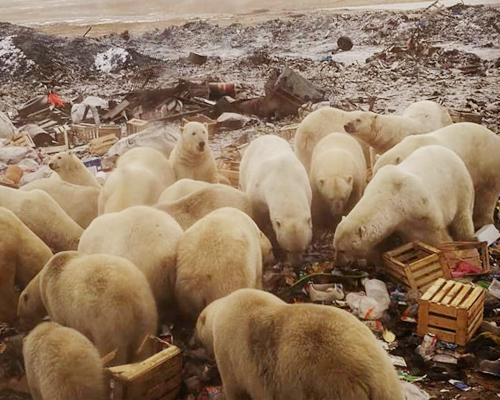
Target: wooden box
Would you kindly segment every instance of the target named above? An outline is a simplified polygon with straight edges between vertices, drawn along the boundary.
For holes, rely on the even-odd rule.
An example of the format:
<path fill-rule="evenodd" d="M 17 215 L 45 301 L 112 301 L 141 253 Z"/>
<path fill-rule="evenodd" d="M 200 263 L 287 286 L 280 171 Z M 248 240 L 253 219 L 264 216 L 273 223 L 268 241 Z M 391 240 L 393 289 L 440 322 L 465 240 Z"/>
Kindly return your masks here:
<path fill-rule="evenodd" d="M 469 342 L 475 332 L 479 327 L 483 318 L 485 292 L 481 287 L 440 278 L 427 290 L 419 300 L 419 305 L 418 326 L 417 333 L 422 336 L 428 333 L 433 333 L 441 340 L 458 344 L 464 346 Z"/>
<path fill-rule="evenodd" d="M 85 141 L 89 141 L 100 137 L 112 134 L 116 135 L 118 138 L 121 137 L 121 125 L 103 124 L 98 127 L 95 124 L 81 123 L 78 124 L 72 124 L 72 130 L 77 137 Z"/>
<path fill-rule="evenodd" d="M 487 242 L 447 242 L 439 244 L 438 248 L 441 250 L 441 262 L 447 265 L 451 272 L 456 269 L 457 265 L 460 261 L 464 261 L 471 265 L 481 269 L 483 274 L 490 272 L 490 266 Z"/>
<path fill-rule="evenodd" d="M 148 127 L 149 123 L 149 121 L 142 120 L 140 119 L 135 118 L 130 120 L 127 123 L 127 134 L 128 136 L 139 132 L 144 130 Z"/>
<path fill-rule="evenodd" d="M 118 141 L 116 135 L 112 134 L 104 136 L 91 140 L 88 147 L 90 153 L 95 155 L 102 156 Z"/>
<path fill-rule="evenodd" d="M 232 187 L 239 188 L 239 168 L 240 162 L 236 161 L 222 160 L 218 160 L 218 170 L 219 174 L 227 178 L 230 182 Z"/>
<path fill-rule="evenodd" d="M 396 280 L 412 290 L 416 290 L 422 293 L 439 278 L 451 279 L 451 274 L 448 267 L 440 262 L 440 250 L 419 241 L 415 241 L 404 245 L 391 251 L 384 253 L 382 257 L 384 264 L 389 275 Z"/>
<path fill-rule="evenodd" d="M 129 364 L 106 368 L 111 388 L 110 399 L 117 400 L 176 400 L 181 385 L 182 363 L 182 355 L 179 348 L 169 344 L 151 335 L 148 340 L 153 341 L 158 350 L 156 354 L 139 363 Z"/>

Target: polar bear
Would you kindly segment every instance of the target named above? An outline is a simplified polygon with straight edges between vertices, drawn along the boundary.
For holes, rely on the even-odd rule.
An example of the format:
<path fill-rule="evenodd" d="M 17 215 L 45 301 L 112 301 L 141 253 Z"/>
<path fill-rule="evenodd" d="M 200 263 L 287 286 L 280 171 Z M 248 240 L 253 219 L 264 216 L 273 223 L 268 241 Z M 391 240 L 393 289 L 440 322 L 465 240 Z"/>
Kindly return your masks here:
<path fill-rule="evenodd" d="M 142 346 L 146 336 L 157 333 L 157 315 L 154 298 L 147 280 L 142 272 L 128 260 L 117 256 L 104 254 L 84 255 L 74 251 L 65 251 L 54 255 L 35 278 L 31 281 L 21 294 L 18 307 L 18 313 L 22 327 L 28 327 L 38 322 L 48 313 L 51 320 L 77 330 L 86 336 L 95 344 L 102 357 L 117 349 L 118 351 L 111 364 L 120 365 L 141 360 L 151 355 L 153 350 L 146 346 Z"/>
<path fill-rule="evenodd" d="M 347 215 L 362 196 L 367 180 L 367 174 L 366 161 L 361 147 L 356 140 L 346 133 L 332 133 L 319 141 L 314 150 L 312 155 L 310 175 L 309 175 L 312 191 L 312 204 L 313 224 L 315 228 L 322 225 L 326 228 L 332 228 L 340 219 L 342 215 Z"/>
<path fill-rule="evenodd" d="M 173 184 L 176 180 L 174 169 L 168 159 L 159 151 L 155 149 L 146 147 L 137 147 L 128 151 L 119 158 L 117 162 L 117 167 L 121 167 L 129 165 L 139 165 L 146 168 L 155 174 L 161 181 L 164 188 L 166 188 Z"/>
<path fill-rule="evenodd" d="M 24 289 L 28 284 L 38 273 L 52 256 L 52 253 L 47 245 L 29 229 L 26 226 L 16 215 L 4 207 L 0 207 L 0 250 L 0 322 L 6 322 L 11 324 L 15 321 L 19 296 L 19 292 L 16 288 Z"/>
<path fill-rule="evenodd" d="M 114 212 L 118 212 L 130 207 L 141 205 L 152 206 L 156 203 L 161 193 L 170 185 L 175 182 L 175 175 L 169 161 L 164 157 L 162 153 L 154 149 L 148 148 L 134 148 L 119 158 L 117 163 L 117 167 L 106 180 L 98 200 L 98 215 Z"/>
<path fill-rule="evenodd" d="M 101 186 L 97 181 L 93 175 L 75 155 L 70 153 L 60 153 L 53 156 L 49 161 L 49 167 L 58 174 L 59 178 L 64 181 L 77 185 L 89 186 L 99 188 L 100 190 Z"/>
<path fill-rule="evenodd" d="M 211 184 L 207 187 L 196 191 L 172 203 L 158 204 L 154 207 L 173 216 L 185 231 L 197 221 L 214 210 L 224 207 L 232 207 L 240 210 L 252 217 L 252 206 L 248 197 L 244 192 L 229 186 L 222 184 Z"/>
<path fill-rule="evenodd" d="M 333 307 L 309 304 L 287 304 L 272 294 L 254 289 L 241 289 L 212 303 L 201 313 L 196 325 L 196 337 L 215 358 L 222 380 L 223 387 L 228 400 L 246 399 L 303 400 L 403 400 L 404 396 L 399 379 L 390 359 L 371 331 L 351 313 Z"/>
<path fill-rule="evenodd" d="M 29 389 L 33 399 L 40 400 L 72 399 L 77 400 L 105 400 L 106 390 L 103 365 L 98 351 L 90 340 L 76 330 L 62 326 L 53 322 L 45 322 L 38 325 L 23 341 L 23 355 Z"/>
<path fill-rule="evenodd" d="M 174 169 L 177 179 L 187 178 L 205 181 L 211 183 L 218 183 L 219 181 L 215 160 L 213 154 L 208 145 L 208 131 L 204 124 L 197 122 L 189 122 L 181 129 L 181 133 L 173 150 L 170 156 L 170 160 Z"/>
<path fill-rule="evenodd" d="M 389 165 L 381 168 L 367 186 L 363 197 L 348 215 L 339 224 L 334 236 L 334 244 L 336 255 L 340 261 L 351 260 L 355 257 L 368 257 L 375 248 L 393 233 L 398 233 L 407 241 L 420 240 L 434 246 L 450 240 L 467 241 L 473 240 L 474 230 L 472 219 L 472 211 L 474 200 L 473 182 L 462 160 L 452 151 L 441 146 L 434 145 L 418 149 L 397 166 Z"/>
<path fill-rule="evenodd" d="M 374 167 L 374 172 L 380 170 L 383 166 L 391 164 L 398 164 L 420 147 L 431 145 L 438 145 L 443 146 L 455 152 L 464 162 L 471 175 L 474 184 L 475 198 L 473 217 L 475 229 L 480 229 L 483 225 L 493 224 L 493 216 L 500 192 L 500 179 L 498 179 L 498 171 L 500 171 L 500 138 L 487 128 L 478 124 L 464 122 L 466 123 L 457 123 L 443 128 L 429 134 L 407 137 L 400 143 L 380 157 Z"/>
<path fill-rule="evenodd" d="M 306 170 L 297 158 L 287 141 L 275 135 L 265 135 L 256 139 L 248 146 L 241 161 L 239 182 L 240 186 L 247 194 L 251 202 L 255 221 L 266 234 L 271 223 L 278 244 L 286 252 L 293 255 L 300 255 L 305 252 L 312 239 L 312 231 L 311 210 L 312 192 Z"/>
<path fill-rule="evenodd" d="M 185 196 L 186 196 L 196 191 L 210 186 L 211 184 L 207 182 L 185 178 L 179 180 L 163 191 L 158 200 L 158 204 L 174 202 Z"/>
<path fill-rule="evenodd" d="M 74 220 L 70 218 L 58 204 L 46 193 L 40 190 L 34 190 L 29 192 L 8 188 L 0 185 L 0 207 L 4 207 L 10 210 L 20 218 L 22 222 L 51 248 L 56 252 L 67 250 L 76 250 L 78 246 L 78 242 L 83 230 Z"/>
<path fill-rule="evenodd" d="M 418 135 L 431 132 L 452 124 L 453 122 L 447 110 L 435 102 L 429 101 L 420 101 L 411 105 L 404 111 L 402 115 L 382 115 L 371 112 L 357 111 L 351 113 L 351 120 L 344 125 L 345 131 L 355 137 L 364 141 L 374 148 L 377 154 L 382 154 L 394 146 L 406 137 L 412 135 Z"/>
<path fill-rule="evenodd" d="M 344 125 L 352 119 L 351 112 L 344 111 L 336 108 L 326 107 L 317 110 L 306 116 L 297 129 L 294 139 L 294 150 L 296 155 L 309 173 L 312 154 L 315 147 L 320 140 L 331 133 L 338 132 L 345 133 Z M 362 148 L 367 163 L 367 167 L 371 166 L 370 163 L 370 146 L 360 139 L 356 139 Z"/>
<path fill-rule="evenodd" d="M 263 262 L 268 259 L 272 259 L 272 251 L 271 244 L 267 238 L 248 215 L 237 209 L 227 207 L 215 210 L 198 221 L 185 232 L 180 241 L 178 250 L 175 291 L 178 306 L 182 314 L 189 320 L 195 321 L 201 311 L 209 304 L 219 298 L 223 297 L 240 288 L 253 288 L 262 289 L 262 278 Z"/>
<path fill-rule="evenodd" d="M 36 189 L 40 189 L 50 195 L 73 220 L 83 228 L 87 227 L 93 219 L 97 218 L 98 204 L 98 198 L 101 190 L 95 187 L 72 184 L 61 180 L 47 179 L 34 180 L 19 189 L 23 191 L 31 191 Z"/>
<path fill-rule="evenodd" d="M 152 207 L 136 206 L 117 213 L 106 214 L 95 219 L 85 231 L 81 237 L 78 250 L 85 254 L 110 254 L 120 256 L 130 261 L 142 271 L 148 280 L 155 298 L 159 312 L 162 317 L 173 301 L 173 296 L 177 250 L 178 242 L 184 232 L 179 224 L 169 215 Z"/>

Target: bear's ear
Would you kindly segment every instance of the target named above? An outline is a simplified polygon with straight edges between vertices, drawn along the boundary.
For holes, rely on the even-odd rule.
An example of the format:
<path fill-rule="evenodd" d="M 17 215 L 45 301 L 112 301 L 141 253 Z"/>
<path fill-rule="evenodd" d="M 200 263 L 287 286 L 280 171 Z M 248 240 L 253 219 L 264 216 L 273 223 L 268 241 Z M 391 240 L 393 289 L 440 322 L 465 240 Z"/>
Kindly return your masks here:
<path fill-rule="evenodd" d="M 397 166 L 400 162 L 401 162 L 402 158 L 399 154 L 395 159 L 395 162 Z"/>
<path fill-rule="evenodd" d="M 321 187 L 323 187 L 325 182 L 325 180 L 323 179 L 319 179 L 319 183 Z"/>
<path fill-rule="evenodd" d="M 206 129 L 208 129 L 208 124 L 209 123 L 205 122 L 203 124 Z"/>
<path fill-rule="evenodd" d="M 346 217 L 344 214 L 341 218 L 341 221 L 343 221 Z"/>
<path fill-rule="evenodd" d="M 363 225 L 359 225 L 361 226 L 358 226 L 357 230 L 357 234 L 362 240 L 364 233 L 365 235 L 366 229 Z"/>
<path fill-rule="evenodd" d="M 280 219 L 276 219 L 275 222 L 278 228 L 281 228 L 282 224 L 282 221 Z"/>
<path fill-rule="evenodd" d="M 350 185 L 351 182 L 352 184 L 353 178 L 352 176 L 348 176 L 347 181 Z"/>
<path fill-rule="evenodd" d="M 379 154 L 375 154 L 375 161 L 379 161 L 377 160 L 382 156 Z"/>

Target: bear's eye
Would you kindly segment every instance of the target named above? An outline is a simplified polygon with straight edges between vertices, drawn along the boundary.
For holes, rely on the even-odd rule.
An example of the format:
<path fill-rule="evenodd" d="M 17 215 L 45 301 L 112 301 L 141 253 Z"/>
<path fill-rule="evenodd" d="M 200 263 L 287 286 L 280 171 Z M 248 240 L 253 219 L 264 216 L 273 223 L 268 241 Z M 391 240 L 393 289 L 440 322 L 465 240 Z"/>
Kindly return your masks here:
<path fill-rule="evenodd" d="M 361 122 L 361 120 L 362 119 L 358 118 L 357 117 L 356 122 Z"/>
<path fill-rule="evenodd" d="M 196 132 L 193 132 L 192 135 L 195 136 L 196 134 Z"/>
<path fill-rule="evenodd" d="M 56 158 L 60 160 L 61 158 L 61 156 L 59 156 Z"/>

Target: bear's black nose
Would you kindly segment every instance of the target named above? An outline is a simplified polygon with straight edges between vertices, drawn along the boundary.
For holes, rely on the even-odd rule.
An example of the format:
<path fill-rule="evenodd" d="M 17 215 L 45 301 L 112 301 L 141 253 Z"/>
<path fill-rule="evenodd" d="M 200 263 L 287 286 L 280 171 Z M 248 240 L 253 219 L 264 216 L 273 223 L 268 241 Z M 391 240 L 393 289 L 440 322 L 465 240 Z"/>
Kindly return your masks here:
<path fill-rule="evenodd" d="M 53 169 L 54 164 L 52 162 L 50 163 L 49 164 L 49 168 Z"/>
<path fill-rule="evenodd" d="M 199 147 L 200 149 L 204 149 L 205 145 L 205 143 L 206 142 L 203 141 L 199 142 Z"/>

